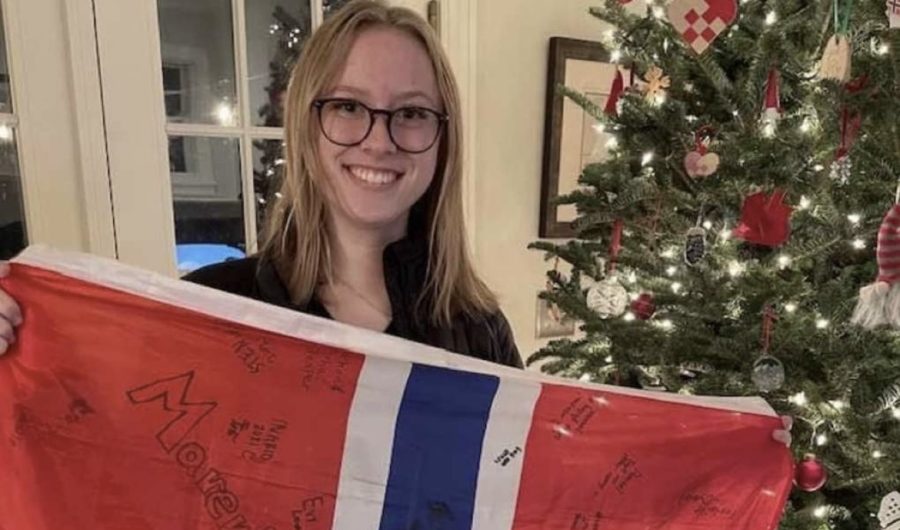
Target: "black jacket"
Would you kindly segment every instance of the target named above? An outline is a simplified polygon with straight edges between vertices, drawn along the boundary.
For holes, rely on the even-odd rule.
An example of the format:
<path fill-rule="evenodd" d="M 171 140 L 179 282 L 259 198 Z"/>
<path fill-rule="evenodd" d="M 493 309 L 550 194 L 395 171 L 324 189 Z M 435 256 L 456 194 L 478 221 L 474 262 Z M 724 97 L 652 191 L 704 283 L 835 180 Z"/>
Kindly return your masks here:
<path fill-rule="evenodd" d="M 393 313 L 391 322 L 385 333 L 461 354 L 509 366 L 522 367 L 522 361 L 515 345 L 511 329 L 504 315 L 500 312 L 469 317 L 457 316 L 449 327 L 431 324 L 415 311 L 416 301 L 424 288 L 427 263 L 427 244 L 424 240 L 404 239 L 388 246 L 384 253 L 385 282 Z M 258 256 L 209 266 L 190 273 L 184 279 L 198 284 L 320 317 L 332 318 L 322 303 L 315 296 L 306 306 L 298 306 L 291 301 L 288 291 L 272 263 Z"/>

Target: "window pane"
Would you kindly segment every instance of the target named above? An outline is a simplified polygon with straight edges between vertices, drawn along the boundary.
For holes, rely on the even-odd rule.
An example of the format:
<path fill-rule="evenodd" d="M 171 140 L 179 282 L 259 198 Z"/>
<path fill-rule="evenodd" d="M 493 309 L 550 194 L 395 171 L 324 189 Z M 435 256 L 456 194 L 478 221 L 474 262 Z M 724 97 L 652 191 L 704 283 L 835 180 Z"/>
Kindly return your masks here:
<path fill-rule="evenodd" d="M 21 190 L 17 148 L 13 129 L 4 125 L 0 125 L 0 259 L 5 260 L 14 256 L 25 247 L 27 243 L 25 231 L 24 210 Z"/>
<path fill-rule="evenodd" d="M 327 16 L 349 2 L 351 0 L 323 0 L 323 9 L 325 16 Z"/>
<path fill-rule="evenodd" d="M 4 20 L 2 12 L 0 10 L 0 113 L 13 113 L 11 93 L 11 84 L 7 56 L 7 52 L 5 38 Z"/>
<path fill-rule="evenodd" d="M 176 251 L 179 273 L 184 274 L 202 266 L 243 257 L 245 253 L 244 220 L 242 194 L 239 139 L 225 138 L 169 136 L 170 166 L 175 215 Z"/>
<path fill-rule="evenodd" d="M 213 124 L 228 126 L 238 125 L 239 117 L 236 90 L 231 0 L 158 0 L 158 8 L 166 114 L 170 122 Z"/>
<path fill-rule="evenodd" d="M 245 0 L 251 119 L 252 125 L 278 127 L 283 126 L 283 94 L 287 87 L 290 70 L 310 32 L 311 22 L 309 0 Z"/>
<path fill-rule="evenodd" d="M 257 231 L 261 232 L 264 226 L 265 217 L 271 203 L 280 199 L 278 192 L 284 167 L 282 140 L 254 140 L 253 145 L 253 180 L 256 204 Z"/>

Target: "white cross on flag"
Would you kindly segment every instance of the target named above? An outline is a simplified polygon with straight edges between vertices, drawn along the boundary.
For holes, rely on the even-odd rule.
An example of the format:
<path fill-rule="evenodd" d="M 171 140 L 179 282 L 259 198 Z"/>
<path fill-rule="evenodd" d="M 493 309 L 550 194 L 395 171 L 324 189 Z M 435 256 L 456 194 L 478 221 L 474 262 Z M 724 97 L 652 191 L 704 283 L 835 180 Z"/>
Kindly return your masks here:
<path fill-rule="evenodd" d="M 737 19 L 738 7 L 736 0 L 674 0 L 667 8 L 669 20 L 682 37 L 698 54 L 702 54 L 717 37 L 731 24 Z"/>

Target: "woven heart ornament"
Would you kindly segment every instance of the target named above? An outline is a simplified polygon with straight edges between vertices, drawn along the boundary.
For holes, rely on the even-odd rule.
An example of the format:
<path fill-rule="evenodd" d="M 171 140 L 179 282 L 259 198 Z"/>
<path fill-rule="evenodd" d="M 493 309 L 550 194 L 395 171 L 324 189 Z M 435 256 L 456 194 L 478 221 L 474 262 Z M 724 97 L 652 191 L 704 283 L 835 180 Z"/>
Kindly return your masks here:
<path fill-rule="evenodd" d="M 888 17 L 889 21 L 889 27 L 893 29 L 900 28 L 900 0 L 886 0 L 886 13 Z"/>
<path fill-rule="evenodd" d="M 736 0 L 675 0 L 666 7 L 669 21 L 680 34 L 687 44 L 691 46 L 696 53 L 700 54 L 704 53 L 712 42 L 720 35 L 736 20 L 738 12 L 738 5 Z"/>

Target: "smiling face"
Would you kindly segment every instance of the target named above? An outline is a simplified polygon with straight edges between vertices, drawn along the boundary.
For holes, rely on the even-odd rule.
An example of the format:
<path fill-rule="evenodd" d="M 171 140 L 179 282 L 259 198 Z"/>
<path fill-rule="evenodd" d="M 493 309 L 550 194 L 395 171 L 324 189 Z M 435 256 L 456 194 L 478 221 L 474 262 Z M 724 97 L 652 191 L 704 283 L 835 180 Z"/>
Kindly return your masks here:
<path fill-rule="evenodd" d="M 377 115 L 368 137 L 358 145 L 348 147 L 336 144 L 320 132 L 317 147 L 325 173 L 327 201 L 330 221 L 340 223 L 348 223 L 357 228 L 384 231 L 390 234 L 404 234 L 410 209 L 425 193 L 435 176 L 440 139 L 424 152 L 415 154 L 402 151 L 394 144 L 389 133 L 386 115 Z M 433 65 L 423 45 L 412 35 L 394 28 L 376 26 L 363 29 L 355 39 L 344 66 L 333 87 L 321 95 L 320 99 L 352 99 L 370 108 L 393 110 L 409 107 L 425 108 L 443 112 Z M 345 119 L 366 114 L 351 103 L 331 109 Z M 401 116 L 397 116 L 394 129 L 396 139 L 404 132 L 398 127 Z M 409 117 L 421 116 L 413 113 Z"/>

